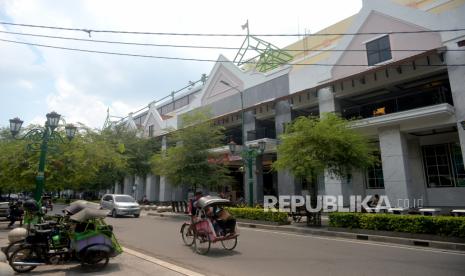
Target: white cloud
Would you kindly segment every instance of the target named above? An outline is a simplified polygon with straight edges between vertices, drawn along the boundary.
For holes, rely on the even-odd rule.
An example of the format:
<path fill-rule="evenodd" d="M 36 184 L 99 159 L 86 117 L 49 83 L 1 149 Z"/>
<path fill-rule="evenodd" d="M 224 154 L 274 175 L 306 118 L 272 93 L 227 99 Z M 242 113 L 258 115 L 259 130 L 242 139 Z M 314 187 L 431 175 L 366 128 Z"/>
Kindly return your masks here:
<path fill-rule="evenodd" d="M 66 116 L 68 121 L 80 121 L 96 128 L 103 124 L 108 105 L 112 115 L 124 116 L 153 100 L 161 98 L 187 84 L 189 80 L 198 80 L 202 73 L 209 73 L 213 63 L 170 61 L 80 53 L 53 49 L 17 45 L 0 42 L 0 88 L 11 82 L 17 89 L 32 92 L 37 98 L 29 98 L 30 103 L 44 97 L 48 111 L 55 110 Z M 228 1 L 216 0 L 194 1 L 103 0 L 65 1 L 5 0 L 0 3 L 0 9 L 9 17 L 3 21 L 80 28 L 127 30 L 160 32 L 239 33 L 243 32 L 240 27 L 248 18 L 252 33 L 294 33 L 308 29 L 315 32 L 356 12 L 361 6 L 361 0 L 291 1 L 252 1 L 244 0 Z M 236 51 L 127 46 L 47 39 L 1 34 L 3 38 L 58 46 L 163 56 L 200 58 L 215 60 L 221 52 L 233 60 Z M 239 47 L 243 38 L 186 37 L 149 36 L 93 33 L 91 38 L 100 39 L 167 44 L 212 45 Z M 87 33 L 16 27 L 9 26 L 9 30 L 84 38 L 89 38 Z M 29 118 L 38 118 L 44 110 L 39 108 L 31 108 L 31 104 L 25 106 L 21 113 L 29 113 Z M 284 46 L 297 38 L 283 39 L 271 37 L 265 39 L 279 46 Z M 0 93 L 5 106 L 0 106 L 1 113 L 10 102 Z M 18 94 L 8 86 L 10 94 Z"/>
<path fill-rule="evenodd" d="M 86 93 L 81 91 L 67 80 L 63 78 L 58 78 L 55 84 L 57 92 L 49 95 L 46 100 L 48 108 L 63 115 L 68 123 L 79 122 L 92 127 L 101 127 L 105 119 L 107 107 L 100 97 Z M 110 105 L 110 110 L 127 114 L 129 112 L 135 108 L 119 101 L 116 101 Z"/>

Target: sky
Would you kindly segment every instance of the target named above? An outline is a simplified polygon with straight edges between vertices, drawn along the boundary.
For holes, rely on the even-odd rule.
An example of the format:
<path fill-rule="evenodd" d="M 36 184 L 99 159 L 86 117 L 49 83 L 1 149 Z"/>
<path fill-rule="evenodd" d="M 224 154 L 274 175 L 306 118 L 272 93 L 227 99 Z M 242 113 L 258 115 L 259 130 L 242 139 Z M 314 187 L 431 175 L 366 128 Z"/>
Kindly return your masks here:
<path fill-rule="evenodd" d="M 25 121 L 24 125 L 44 122 L 46 113 L 55 111 L 63 115 L 67 123 L 79 122 L 95 128 L 101 128 L 105 120 L 107 107 L 114 116 L 124 116 L 145 106 L 150 102 L 161 98 L 187 85 L 189 81 L 198 81 L 203 73 L 208 75 L 214 64 L 210 62 L 178 61 L 117 56 L 69 51 L 16 44 L 0 41 L 0 126 L 7 126 L 10 118 L 18 117 Z M 320 0 L 254 1 L 244 0 L 226 1 L 220 0 L 186 1 L 176 0 L 165 1 L 139 0 L 72 0 L 66 1 L 44 0 L 0 0 L 0 21 L 15 23 L 101 30 L 189 33 L 243 33 L 241 26 L 248 20 L 251 33 L 311 33 L 316 32 L 356 13 L 361 9 L 362 0 Z M 133 46 L 61 40 L 0 33 L 0 39 L 102 51 L 122 52 L 135 54 L 216 60 L 221 53 L 232 60 L 237 51 L 231 50 Z M 181 37 L 146 35 L 114 34 L 91 33 L 90 39 L 162 44 L 178 44 L 212 46 L 240 47 L 243 39 L 239 37 Z M 64 31 L 0 25 L 1 31 L 72 37 L 89 39 L 89 35 L 81 31 Z M 296 41 L 295 37 L 287 38 L 269 37 L 265 39 L 279 47 L 284 47 Z"/>

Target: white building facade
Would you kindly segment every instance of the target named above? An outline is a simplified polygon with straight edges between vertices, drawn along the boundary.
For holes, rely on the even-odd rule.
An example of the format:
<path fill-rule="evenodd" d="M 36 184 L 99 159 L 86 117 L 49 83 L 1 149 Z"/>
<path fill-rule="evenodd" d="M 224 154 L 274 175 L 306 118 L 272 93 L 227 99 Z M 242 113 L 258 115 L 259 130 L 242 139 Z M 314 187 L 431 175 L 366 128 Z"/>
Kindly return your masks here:
<path fill-rule="evenodd" d="M 465 31 L 436 32 L 431 30 L 465 29 L 465 1 L 365 0 L 359 13 L 285 48 L 293 57 L 292 61 L 264 73 L 253 70 L 243 70 L 223 56 L 219 57 L 208 78 L 191 89 L 160 104 L 150 104 L 146 112 L 128 116 L 128 124 L 139 127 L 147 137 L 162 137 L 163 147 L 167 146 L 166 129 L 177 129 L 179 115 L 201 107 L 210 109 L 214 116 L 214 123 L 225 126 L 228 139 L 240 144 L 252 144 L 262 140 L 267 142 L 265 153 L 256 160 L 254 167 L 254 199 L 260 201 L 264 195 L 306 195 L 313 185 L 317 185 L 321 194 L 334 195 L 387 195 L 393 205 L 406 207 L 420 204 L 424 206 L 465 207 L 465 170 L 463 161 L 465 150 L 465 98 Z M 277 159 L 276 146 L 286 123 L 299 116 L 319 115 L 325 112 L 335 112 L 347 119 L 353 120 L 353 128 L 369 138 L 377 149 L 381 164 L 366 171 L 355 171 L 342 180 L 325 175 L 309 183 L 295 178 L 288 172 L 275 172 L 270 169 L 271 163 Z M 152 201 L 184 200 L 188 191 L 172 187 L 163 176 L 127 176 L 123 182 L 115 184 L 115 192 L 134 194 L 140 199 L 144 194 Z M 224 154 L 232 173 L 238 179 L 239 187 L 230 187 L 229 192 L 238 191 L 237 197 L 248 197 L 244 179 L 248 172 L 241 169 L 243 161 L 230 155 L 225 147 L 216 150 Z M 241 130 L 241 100 L 239 91 L 243 92 L 244 128 Z M 355 32 L 360 35 L 341 35 Z M 317 34 L 335 34 L 321 36 Z"/>

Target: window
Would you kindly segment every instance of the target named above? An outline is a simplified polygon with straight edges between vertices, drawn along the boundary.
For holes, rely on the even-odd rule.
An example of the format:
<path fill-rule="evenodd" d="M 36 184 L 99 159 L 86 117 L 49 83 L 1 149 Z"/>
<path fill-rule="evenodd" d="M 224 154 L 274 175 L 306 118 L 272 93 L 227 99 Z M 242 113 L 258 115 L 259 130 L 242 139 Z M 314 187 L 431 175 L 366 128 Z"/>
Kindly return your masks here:
<path fill-rule="evenodd" d="M 392 59 L 390 45 L 389 36 L 384 36 L 382 37 L 377 39 L 366 43 L 367 57 L 369 66 L 375 65 L 379 63 L 388 60 Z"/>
<path fill-rule="evenodd" d="M 149 137 L 153 137 L 154 133 L 154 126 L 152 125 L 150 125 L 148 131 L 148 133 Z"/>
<path fill-rule="evenodd" d="M 460 145 L 454 144 L 439 144 L 437 145 L 433 145 L 423 146 L 423 156 L 425 171 L 428 187 L 444 187 L 465 186 L 465 173 Z"/>
<path fill-rule="evenodd" d="M 377 159 L 377 162 L 372 167 L 367 170 L 367 189 L 384 189 L 384 179 L 382 167 L 381 162 L 381 156 L 380 152 L 376 152 L 375 155 Z"/>

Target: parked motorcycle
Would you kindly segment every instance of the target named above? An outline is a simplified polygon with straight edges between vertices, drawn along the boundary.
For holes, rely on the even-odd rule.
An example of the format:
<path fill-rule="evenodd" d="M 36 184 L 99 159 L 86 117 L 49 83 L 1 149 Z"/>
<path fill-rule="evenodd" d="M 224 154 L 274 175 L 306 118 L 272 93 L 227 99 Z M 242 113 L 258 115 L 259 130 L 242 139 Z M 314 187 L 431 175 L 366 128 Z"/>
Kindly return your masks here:
<path fill-rule="evenodd" d="M 44 229 L 43 225 L 36 226 L 30 229 L 23 243 L 17 246 L 9 257 L 9 264 L 15 271 L 21 273 L 28 272 L 39 266 L 51 264 L 61 264 L 76 261 L 80 262 L 83 266 L 90 266 L 96 268 L 104 268 L 108 263 L 110 258 L 122 253 L 122 249 L 113 233 L 112 227 L 104 222 L 104 219 L 107 215 L 107 211 L 100 210 L 92 208 L 84 202 L 76 204 L 71 204 L 60 222 L 48 222 L 49 226 L 48 229 Z"/>

